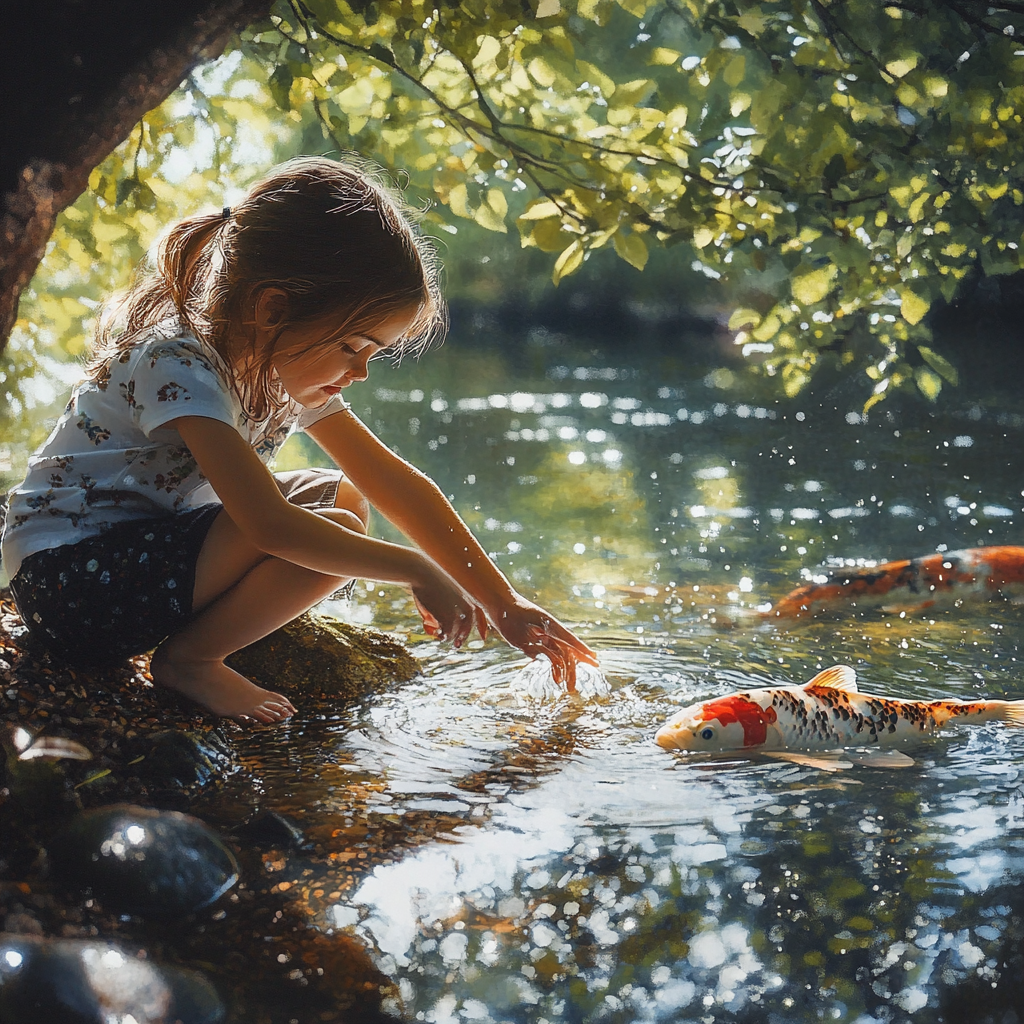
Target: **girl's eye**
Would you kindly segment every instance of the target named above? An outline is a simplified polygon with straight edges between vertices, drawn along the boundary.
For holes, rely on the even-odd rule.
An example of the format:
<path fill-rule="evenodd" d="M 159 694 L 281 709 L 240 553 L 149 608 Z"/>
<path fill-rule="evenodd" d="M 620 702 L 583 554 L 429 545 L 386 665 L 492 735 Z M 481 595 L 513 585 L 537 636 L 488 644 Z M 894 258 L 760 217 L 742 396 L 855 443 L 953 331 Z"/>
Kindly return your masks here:
<path fill-rule="evenodd" d="M 715 734 L 711 728 L 706 728 L 701 731 L 700 735 L 702 739 L 707 740 L 711 740 Z"/>

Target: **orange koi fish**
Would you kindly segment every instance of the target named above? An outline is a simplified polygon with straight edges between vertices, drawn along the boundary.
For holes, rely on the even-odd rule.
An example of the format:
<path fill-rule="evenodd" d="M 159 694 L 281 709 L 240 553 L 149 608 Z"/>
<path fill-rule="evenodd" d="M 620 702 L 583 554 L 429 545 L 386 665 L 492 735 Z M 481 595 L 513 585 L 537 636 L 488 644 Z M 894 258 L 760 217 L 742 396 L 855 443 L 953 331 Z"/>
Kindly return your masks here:
<path fill-rule="evenodd" d="M 870 568 L 830 569 L 827 582 L 809 584 L 795 589 L 764 614 L 765 618 L 797 618 L 810 615 L 823 606 L 846 602 L 865 607 L 878 605 L 919 610 L 963 599 L 992 597 L 999 593 L 1021 588 L 1024 583 L 1024 546 L 994 546 L 928 555 L 913 559 L 889 562 Z"/>
<path fill-rule="evenodd" d="M 828 763 L 799 752 L 837 752 L 843 748 L 894 747 L 935 734 L 954 718 L 970 722 L 1003 721 L 1012 726 L 1024 726 L 1024 700 L 940 701 L 910 701 L 858 693 L 855 670 L 847 666 L 836 666 L 823 671 L 803 686 L 749 690 L 684 708 L 663 725 L 654 738 L 660 747 L 695 752 L 720 752 L 764 753 L 799 763 L 828 767 Z M 912 760 L 895 751 L 881 760 L 894 767 L 912 764 Z M 846 754 L 851 760 L 866 763 L 863 756 Z M 832 762 L 836 767 L 849 767 L 849 763 Z"/>

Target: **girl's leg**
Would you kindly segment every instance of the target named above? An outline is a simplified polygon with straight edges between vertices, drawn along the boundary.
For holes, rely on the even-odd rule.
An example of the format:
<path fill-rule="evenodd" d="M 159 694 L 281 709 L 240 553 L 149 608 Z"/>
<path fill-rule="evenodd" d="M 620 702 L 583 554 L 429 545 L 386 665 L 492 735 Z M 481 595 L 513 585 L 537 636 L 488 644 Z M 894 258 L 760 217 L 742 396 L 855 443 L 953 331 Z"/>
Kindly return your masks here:
<path fill-rule="evenodd" d="M 275 722 L 292 715 L 294 706 L 282 695 L 259 687 L 223 663 L 227 656 L 287 623 L 339 588 L 346 581 L 337 577 L 324 575 L 275 557 L 269 557 L 251 545 L 225 511 L 221 512 L 211 527 L 197 561 L 194 606 L 199 612 L 183 630 L 164 641 L 154 654 L 151 666 L 154 683 L 175 689 L 221 716 Z M 318 512 L 345 528 L 365 533 L 367 508 L 363 499 L 346 480 L 339 487 L 338 502 L 354 505 L 361 515 L 344 506 Z"/>

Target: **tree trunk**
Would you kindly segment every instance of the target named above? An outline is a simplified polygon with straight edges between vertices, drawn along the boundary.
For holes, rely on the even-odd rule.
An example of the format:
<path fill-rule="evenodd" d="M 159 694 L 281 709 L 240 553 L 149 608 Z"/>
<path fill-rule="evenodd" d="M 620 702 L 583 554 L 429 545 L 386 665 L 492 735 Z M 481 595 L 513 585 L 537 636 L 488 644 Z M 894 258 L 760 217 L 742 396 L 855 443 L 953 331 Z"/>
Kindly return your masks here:
<path fill-rule="evenodd" d="M 272 0 L 45 0 L 31 4 L 4 5 L 4 52 L 0 73 L 0 195 L 0 352 L 5 346 L 17 316 L 19 296 L 35 272 L 60 211 L 75 201 L 87 186 L 89 175 L 130 133 L 142 116 L 169 96 L 195 67 L 220 55 L 235 31 L 268 14 Z"/>

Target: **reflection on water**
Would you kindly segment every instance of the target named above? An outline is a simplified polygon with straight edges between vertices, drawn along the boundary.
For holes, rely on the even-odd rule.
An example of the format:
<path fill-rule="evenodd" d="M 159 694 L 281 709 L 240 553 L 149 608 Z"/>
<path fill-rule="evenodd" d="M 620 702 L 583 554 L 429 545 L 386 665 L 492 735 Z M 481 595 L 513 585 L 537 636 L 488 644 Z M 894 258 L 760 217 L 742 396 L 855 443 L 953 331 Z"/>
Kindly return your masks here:
<path fill-rule="evenodd" d="M 834 661 L 855 664 L 864 690 L 906 698 L 1023 697 L 1017 662 L 1024 612 L 1004 601 L 920 614 L 866 610 L 793 625 L 764 623 L 755 612 L 828 564 L 864 564 L 936 550 L 1020 541 L 1023 402 L 959 393 L 941 408 L 891 405 L 864 421 L 840 399 L 779 404 L 729 372 L 635 351 L 611 360 L 565 344 L 512 362 L 496 353 L 453 346 L 392 372 L 381 367 L 352 397 L 354 408 L 384 439 L 437 479 L 506 573 L 599 648 L 610 694 L 536 699 L 515 684 L 525 660 L 493 639 L 454 653 L 417 634 L 411 603 L 398 587 L 364 585 L 332 610 L 407 634 L 426 664 L 423 679 L 326 720 L 309 716 L 246 740 L 249 759 L 263 779 L 265 805 L 298 815 L 318 852 L 266 862 L 269 883 L 293 895 L 319 930 L 352 929 L 370 945 L 401 996 L 395 1011 L 424 1021 L 897 1021 L 1016 1020 L 1024 911 L 1019 891 L 1024 865 L 1024 804 L 1018 775 L 1024 737 L 1001 725 L 956 730 L 912 751 L 917 766 L 899 772 L 857 768 L 834 774 L 775 761 L 702 761 L 658 750 L 652 734 L 674 709 L 703 698 L 776 682 L 801 682 Z M 282 469 L 316 457 L 311 442 L 296 438 L 283 453 Z"/>

